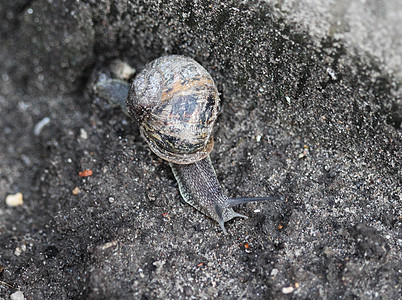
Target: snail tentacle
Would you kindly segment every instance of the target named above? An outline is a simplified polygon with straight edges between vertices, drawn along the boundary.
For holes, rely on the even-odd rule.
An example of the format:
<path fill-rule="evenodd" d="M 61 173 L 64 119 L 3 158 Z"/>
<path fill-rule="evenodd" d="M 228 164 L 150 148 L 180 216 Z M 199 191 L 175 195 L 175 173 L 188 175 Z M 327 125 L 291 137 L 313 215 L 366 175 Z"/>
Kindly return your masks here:
<path fill-rule="evenodd" d="M 126 99 L 131 85 L 124 81 L 116 79 L 107 79 L 99 82 L 95 85 L 94 90 L 97 96 L 104 100 L 108 101 L 110 105 L 120 107 L 125 114 L 129 116 L 128 110 L 126 104 Z"/>
<path fill-rule="evenodd" d="M 266 197 L 254 197 L 236 198 L 229 198 L 228 201 L 228 207 L 231 207 L 239 205 L 244 204 L 251 202 L 265 201 L 272 200 L 276 200 L 279 198 L 274 196 L 273 196 L 270 196 Z"/>

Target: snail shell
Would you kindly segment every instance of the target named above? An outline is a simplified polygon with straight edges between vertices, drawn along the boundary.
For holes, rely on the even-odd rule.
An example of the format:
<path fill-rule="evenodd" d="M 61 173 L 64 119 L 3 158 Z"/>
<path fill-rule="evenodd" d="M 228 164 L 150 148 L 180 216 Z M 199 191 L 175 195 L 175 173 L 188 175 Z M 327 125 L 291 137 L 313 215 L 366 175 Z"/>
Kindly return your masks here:
<path fill-rule="evenodd" d="M 152 151 L 163 159 L 176 164 L 190 164 L 205 158 L 211 151 L 213 147 L 213 139 L 211 135 L 219 107 L 219 94 L 212 78 L 202 66 L 192 59 L 182 56 L 165 56 L 151 62 L 134 80 L 127 99 L 127 106 L 132 116 L 141 123 L 140 132 L 149 145 Z"/>

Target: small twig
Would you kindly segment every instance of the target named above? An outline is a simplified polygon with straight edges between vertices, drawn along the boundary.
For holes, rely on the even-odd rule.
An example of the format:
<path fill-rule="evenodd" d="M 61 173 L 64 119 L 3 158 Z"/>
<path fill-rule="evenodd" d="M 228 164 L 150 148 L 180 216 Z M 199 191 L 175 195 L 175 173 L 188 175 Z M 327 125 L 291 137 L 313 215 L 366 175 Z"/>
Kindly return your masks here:
<path fill-rule="evenodd" d="M 0 281 L 0 283 L 5 285 L 16 290 L 18 290 L 20 289 L 13 286 L 12 285 L 7 283 L 8 282 Z"/>

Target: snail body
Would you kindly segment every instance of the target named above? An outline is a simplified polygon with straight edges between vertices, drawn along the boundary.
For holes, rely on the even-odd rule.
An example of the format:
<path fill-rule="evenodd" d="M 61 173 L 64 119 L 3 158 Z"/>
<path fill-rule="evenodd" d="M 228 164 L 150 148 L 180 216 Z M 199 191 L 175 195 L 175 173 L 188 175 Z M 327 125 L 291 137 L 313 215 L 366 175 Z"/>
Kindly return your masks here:
<path fill-rule="evenodd" d="M 235 217 L 247 217 L 236 212 L 231 208 L 236 205 L 253 201 L 260 201 L 272 199 L 272 197 L 242 198 L 228 198 L 222 191 L 209 156 L 213 146 L 212 132 L 219 108 L 219 94 L 212 78 L 204 68 L 191 58 L 177 55 L 160 57 L 148 64 L 142 72 L 138 74 L 131 85 L 126 99 L 128 111 L 133 118 L 140 124 L 140 132 L 154 153 L 169 163 L 176 178 L 181 195 L 186 202 L 218 222 L 224 233 L 226 233 L 224 223 Z M 117 103 L 122 103 L 122 98 L 113 92 L 120 83 L 122 91 L 128 91 L 127 83 L 113 80 L 108 82 L 101 82 L 96 85 L 97 94 Z"/>

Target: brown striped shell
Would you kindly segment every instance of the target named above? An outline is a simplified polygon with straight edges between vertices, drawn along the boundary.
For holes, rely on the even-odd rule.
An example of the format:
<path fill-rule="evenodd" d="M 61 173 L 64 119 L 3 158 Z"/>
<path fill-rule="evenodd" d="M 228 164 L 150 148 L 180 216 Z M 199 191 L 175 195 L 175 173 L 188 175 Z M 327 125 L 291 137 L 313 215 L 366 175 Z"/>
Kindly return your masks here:
<path fill-rule="evenodd" d="M 178 164 L 190 164 L 205 158 L 211 151 L 213 147 L 212 131 L 219 107 L 219 94 L 212 78 L 202 66 L 192 59 L 184 56 L 173 55 L 159 58 L 149 63 L 141 73 L 137 75 L 131 86 L 127 99 L 127 104 L 130 114 L 140 122 L 140 131 L 154 153 L 166 160 Z"/>

